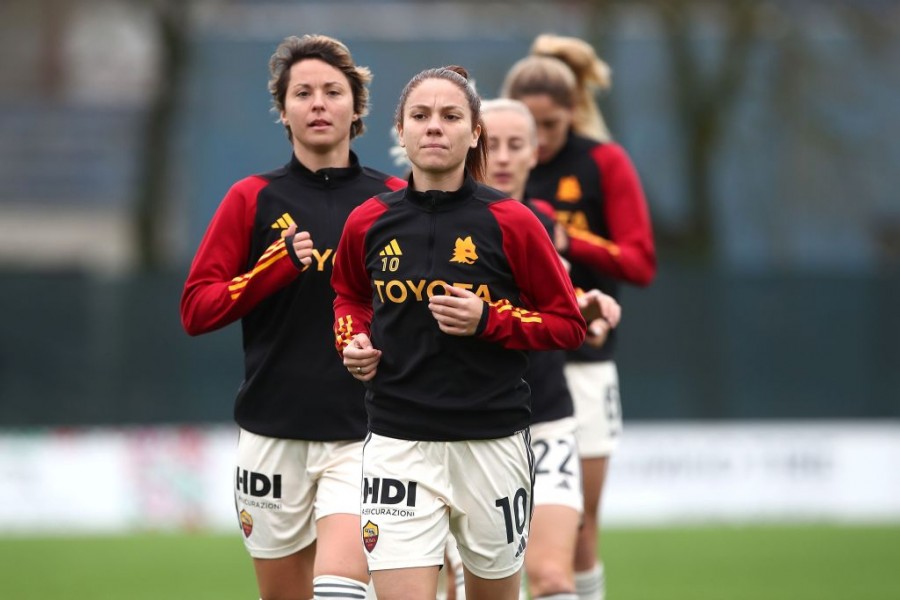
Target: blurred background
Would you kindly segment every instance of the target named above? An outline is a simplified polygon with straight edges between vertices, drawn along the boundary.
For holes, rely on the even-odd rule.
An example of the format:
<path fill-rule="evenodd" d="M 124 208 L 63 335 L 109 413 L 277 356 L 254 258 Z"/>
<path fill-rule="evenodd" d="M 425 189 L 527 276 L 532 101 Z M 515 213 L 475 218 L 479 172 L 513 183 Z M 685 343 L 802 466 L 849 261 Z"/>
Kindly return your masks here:
<path fill-rule="evenodd" d="M 402 85 L 422 68 L 453 63 L 468 67 L 483 97 L 495 97 L 505 72 L 543 31 L 588 39 L 613 69 L 613 90 L 599 100 L 614 136 L 632 155 L 647 192 L 658 248 L 660 274 L 649 289 L 626 289 L 619 359 L 626 437 L 613 465 L 605 509 L 609 523 L 826 519 L 900 522 L 900 173 L 900 3 L 892 0 L 712 0 L 552 1 L 4 0 L 0 7 L 0 308 L 0 477 L 8 487 L 0 497 L 0 533 L 207 528 L 236 532 L 231 511 L 232 405 L 242 369 L 239 327 L 189 339 L 180 326 L 177 303 L 191 257 L 217 204 L 234 180 L 284 164 L 291 152 L 266 91 L 268 58 L 282 37 L 314 32 L 338 36 L 375 75 L 367 133 L 353 144 L 365 164 L 399 175 L 389 156 L 391 118 Z"/>

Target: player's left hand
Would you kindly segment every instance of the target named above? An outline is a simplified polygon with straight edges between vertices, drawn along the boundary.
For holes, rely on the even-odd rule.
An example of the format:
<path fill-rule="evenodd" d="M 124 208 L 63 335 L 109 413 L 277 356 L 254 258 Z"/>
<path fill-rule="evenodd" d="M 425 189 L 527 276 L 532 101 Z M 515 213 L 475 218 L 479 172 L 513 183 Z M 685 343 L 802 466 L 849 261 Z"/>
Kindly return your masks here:
<path fill-rule="evenodd" d="M 445 294 L 432 296 L 429 301 L 429 307 L 442 332 L 452 335 L 463 336 L 474 335 L 481 318 L 485 302 L 471 291 L 448 285 L 445 288 Z"/>

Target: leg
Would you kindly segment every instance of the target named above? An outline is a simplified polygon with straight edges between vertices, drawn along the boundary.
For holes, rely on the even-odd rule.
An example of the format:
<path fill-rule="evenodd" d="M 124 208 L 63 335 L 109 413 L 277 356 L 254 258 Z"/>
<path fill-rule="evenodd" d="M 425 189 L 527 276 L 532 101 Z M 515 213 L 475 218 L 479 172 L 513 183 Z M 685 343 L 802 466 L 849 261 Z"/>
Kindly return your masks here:
<path fill-rule="evenodd" d="M 313 584 L 314 598 L 330 598 L 336 600 L 340 598 L 361 598 L 366 592 L 369 580 L 368 568 L 359 533 L 359 514 L 337 513 L 320 518 L 316 523 L 318 535 Z"/>
<path fill-rule="evenodd" d="M 571 363 L 566 365 L 566 379 L 572 393 L 578 425 L 577 436 L 583 476 L 584 504 L 584 524 L 579 534 L 575 560 L 576 586 L 580 600 L 602 600 L 605 596 L 605 584 L 602 561 L 597 550 L 600 530 L 599 513 L 609 458 L 617 446 L 622 432 L 622 416 L 617 371 L 614 363 L 610 361 L 597 363 Z"/>
<path fill-rule="evenodd" d="M 538 505 L 535 509 L 532 519 L 528 546 L 525 557 L 525 566 L 532 598 L 564 593 L 575 593 L 575 588 L 573 566 L 574 562 L 576 538 L 578 534 L 581 516 L 579 512 L 567 506 L 553 505 Z"/>
<path fill-rule="evenodd" d="M 592 569 L 595 564 L 602 561 L 597 551 L 599 531 L 599 513 L 602 493 L 608 466 L 608 457 L 581 459 L 584 488 L 584 518 L 583 525 L 579 532 L 575 563 L 575 570 L 580 572 Z"/>
<path fill-rule="evenodd" d="M 313 593 L 312 585 L 313 565 L 316 552 L 316 544 L 314 543 L 299 551 L 286 557 L 271 559 L 254 558 L 253 561 L 261 600 L 306 600 L 312 597 Z"/>
<path fill-rule="evenodd" d="M 518 600 L 521 574 L 521 570 L 508 577 L 500 579 L 487 579 L 476 576 L 463 567 L 465 570 L 465 582 L 466 596 L 467 600 Z"/>
<path fill-rule="evenodd" d="M 314 576 L 331 575 L 349 578 L 366 584 L 369 579 L 369 573 L 365 555 L 360 539 L 358 514 L 337 513 L 323 517 L 317 521 L 317 528 L 318 536 Z"/>
<path fill-rule="evenodd" d="M 451 530 L 457 541 L 465 575 L 466 600 L 519 600 L 521 569 L 525 559 L 532 508 L 532 486 L 534 474 L 534 457 L 530 444 L 530 430 L 524 430 L 506 438 L 463 442 L 451 442 L 448 463 L 454 476 L 459 483 L 454 489 L 454 507 L 459 511 L 451 516 Z"/>
<path fill-rule="evenodd" d="M 583 483 L 575 438 L 576 422 L 573 417 L 537 423 L 532 426 L 532 447 L 537 458 L 534 496 L 535 506 L 531 524 L 528 547 L 525 557 L 525 573 L 532 598 L 547 598 L 571 600 L 575 592 L 574 563 L 577 539 L 583 511 Z"/>
<path fill-rule="evenodd" d="M 445 552 L 445 559 L 443 571 L 445 574 L 446 600 L 466 600 L 464 572 L 456 541 L 452 536 L 448 536 Z"/>
<path fill-rule="evenodd" d="M 377 600 L 434 600 L 437 594 L 440 566 L 443 562 L 449 531 L 449 510 L 446 502 L 449 492 L 443 460 L 445 442 L 426 442 L 403 440 L 371 434 L 364 445 L 361 513 L 357 527 L 357 537 L 361 534 Z"/>
<path fill-rule="evenodd" d="M 389 569 L 372 572 L 373 583 L 378 600 L 433 600 L 437 593 L 439 569 L 436 565 L 429 567 L 417 567 Z"/>
<path fill-rule="evenodd" d="M 316 550 L 316 533 L 312 513 L 313 499 L 316 487 L 306 470 L 310 442 L 264 437 L 241 429 L 238 445 L 234 485 L 235 503 L 244 536 L 244 543 L 253 560 L 260 596 L 264 600 L 308 600 L 313 594 L 313 572 Z"/>
<path fill-rule="evenodd" d="M 576 549 L 575 564 L 576 575 L 580 600 L 602 600 L 605 596 L 605 585 L 602 567 L 602 559 L 597 549 L 600 535 L 599 513 L 603 489 L 608 466 L 608 457 L 582 459 L 581 461 L 584 486 L 584 521 L 579 533 Z"/>

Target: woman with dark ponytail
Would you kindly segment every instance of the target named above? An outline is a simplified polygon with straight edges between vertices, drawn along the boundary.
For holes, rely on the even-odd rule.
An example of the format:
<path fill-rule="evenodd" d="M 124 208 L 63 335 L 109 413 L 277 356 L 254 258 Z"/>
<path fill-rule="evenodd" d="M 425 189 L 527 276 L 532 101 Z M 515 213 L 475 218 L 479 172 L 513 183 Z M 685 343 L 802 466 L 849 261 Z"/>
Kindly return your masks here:
<path fill-rule="evenodd" d="M 579 348 L 586 328 L 567 275 L 543 226 L 526 206 L 479 182 L 485 171 L 485 139 L 480 100 L 462 67 L 444 67 L 421 71 L 404 87 L 395 116 L 397 132 L 412 165 L 407 189 L 370 198 L 350 214 L 338 247 L 333 275 L 336 344 L 348 371 L 367 386 L 368 436 L 364 446 L 361 531 L 378 600 L 435 598 L 448 534 L 456 538 L 464 570 L 467 600 L 517 599 L 532 509 L 533 456 L 529 440 L 530 391 L 523 379 L 527 350 Z"/>

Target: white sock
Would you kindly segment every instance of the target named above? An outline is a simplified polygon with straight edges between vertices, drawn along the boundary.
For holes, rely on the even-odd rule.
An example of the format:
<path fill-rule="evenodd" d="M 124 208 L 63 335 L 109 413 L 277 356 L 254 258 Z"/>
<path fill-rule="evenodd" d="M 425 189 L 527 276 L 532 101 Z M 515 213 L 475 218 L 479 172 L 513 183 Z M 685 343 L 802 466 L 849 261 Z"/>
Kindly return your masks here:
<path fill-rule="evenodd" d="M 576 591 L 578 600 L 605 600 L 605 575 L 602 563 L 598 563 L 589 571 L 576 572 L 575 577 Z"/>
<path fill-rule="evenodd" d="M 466 600 L 465 578 L 463 566 L 460 562 L 455 568 L 455 580 L 456 596 L 457 600 Z"/>
<path fill-rule="evenodd" d="M 574 593 L 560 593 L 556 594 L 548 595 L 538 597 L 533 600 L 579 600 L 579 596 Z"/>
<path fill-rule="evenodd" d="M 313 583 L 313 600 L 365 600 L 367 593 L 367 584 L 356 580 L 344 577 L 328 575 L 325 575 L 314 578 Z"/>

